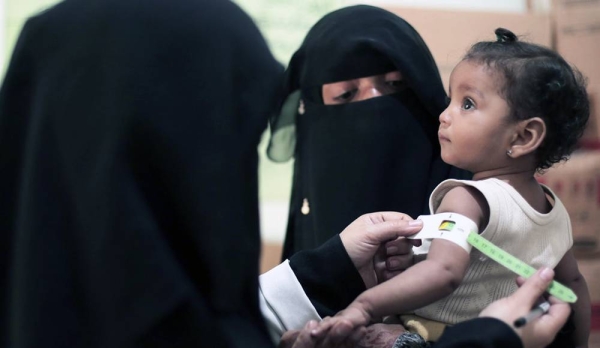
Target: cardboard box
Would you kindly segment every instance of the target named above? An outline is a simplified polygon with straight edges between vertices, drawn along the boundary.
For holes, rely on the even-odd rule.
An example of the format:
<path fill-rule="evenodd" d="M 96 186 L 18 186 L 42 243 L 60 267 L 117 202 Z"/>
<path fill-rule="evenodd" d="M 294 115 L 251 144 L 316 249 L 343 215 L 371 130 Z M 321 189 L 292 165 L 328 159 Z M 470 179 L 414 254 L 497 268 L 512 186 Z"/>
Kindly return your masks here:
<path fill-rule="evenodd" d="M 574 244 L 573 248 L 576 256 L 600 256 L 600 151 L 579 151 L 574 153 L 569 161 L 556 165 L 550 169 L 543 175 L 536 178 L 540 181 L 550 187 L 564 204 L 570 216 L 573 232 Z"/>
<path fill-rule="evenodd" d="M 583 148 L 594 149 L 600 149 L 600 85 L 588 85 L 588 93 L 590 104 L 590 114 L 588 123 L 580 141 Z"/>
<path fill-rule="evenodd" d="M 585 279 L 588 285 L 588 290 L 590 294 L 591 302 L 596 304 L 600 304 L 600 258 L 590 258 L 586 259 L 580 259 L 577 261 L 579 270 Z"/>
<path fill-rule="evenodd" d="M 579 270 L 586 281 L 588 287 L 588 291 L 590 295 L 592 313 L 591 318 L 591 334 L 589 343 L 589 347 L 600 347 L 600 258 L 589 258 L 587 259 L 578 259 L 577 261 Z"/>
<path fill-rule="evenodd" d="M 552 8 L 552 0 L 527 0 L 527 10 L 531 13 L 542 13 L 547 14 L 551 12 Z"/>
<path fill-rule="evenodd" d="M 551 47 L 552 42 L 551 27 L 551 19 L 549 14 L 494 13 L 488 12 L 456 11 L 408 8 L 389 6 L 385 6 L 386 9 L 400 16 L 412 25 L 421 35 L 431 51 L 440 71 L 444 85 L 447 89 L 451 72 L 471 46 L 478 41 L 496 41 L 494 30 L 499 27 L 503 27 L 512 31 L 524 40 Z"/>
<path fill-rule="evenodd" d="M 600 85 L 600 64 L 598 63 L 600 58 L 600 0 L 555 0 L 553 3 L 553 13 L 555 21 L 556 49 L 568 62 L 575 65 L 584 75 L 588 77 L 590 84 Z"/>

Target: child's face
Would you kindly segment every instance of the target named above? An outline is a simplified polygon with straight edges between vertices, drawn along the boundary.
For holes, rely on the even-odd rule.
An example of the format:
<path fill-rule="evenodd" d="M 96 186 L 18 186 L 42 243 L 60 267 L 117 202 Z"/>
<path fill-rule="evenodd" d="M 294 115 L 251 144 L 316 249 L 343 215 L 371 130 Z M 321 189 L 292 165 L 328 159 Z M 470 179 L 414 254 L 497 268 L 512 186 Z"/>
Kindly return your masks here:
<path fill-rule="evenodd" d="M 498 92 L 499 84 L 503 82 L 493 74 L 491 70 L 484 65 L 468 61 L 463 61 L 456 66 L 452 73 L 450 80 L 450 101 L 448 106 L 439 117 L 440 125 L 438 134 L 441 147 L 442 159 L 447 163 L 474 173 L 479 173 L 499 169 L 506 165 L 508 160 L 507 152 L 512 134 L 508 116 L 510 110 L 507 103 Z"/>

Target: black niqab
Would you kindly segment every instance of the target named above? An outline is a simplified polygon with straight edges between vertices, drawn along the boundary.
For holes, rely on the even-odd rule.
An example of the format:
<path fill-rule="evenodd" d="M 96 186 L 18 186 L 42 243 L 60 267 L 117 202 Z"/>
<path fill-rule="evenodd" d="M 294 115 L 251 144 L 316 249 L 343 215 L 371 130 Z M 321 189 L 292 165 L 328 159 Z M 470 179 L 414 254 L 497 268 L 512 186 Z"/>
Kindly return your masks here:
<path fill-rule="evenodd" d="M 271 120 L 272 137 L 268 152 L 269 157 L 276 161 L 283 161 L 295 156 L 293 185 L 288 226 L 284 250 L 284 259 L 299 250 L 317 247 L 364 213 L 386 210 L 405 212 L 414 218 L 428 211 L 428 196 L 438 183 L 450 177 L 468 178 L 468 174 L 445 164 L 441 161 L 437 132 L 439 124 L 438 117 L 445 107 L 445 94 L 438 70 L 427 47 L 417 32 L 401 18 L 380 8 L 358 5 L 335 11 L 322 18 L 309 32 L 302 45 L 292 58 L 286 72 L 280 115 Z M 408 88 L 399 93 L 344 105 L 324 105 L 318 95 L 322 84 L 384 73 L 399 69 Z M 301 97 L 304 105 L 304 113 L 298 113 L 298 101 Z"/>
<path fill-rule="evenodd" d="M 271 345 L 258 306 L 259 235 L 256 148 L 274 100 L 271 95 L 282 73 L 253 22 L 230 1 L 140 0 L 67 0 L 27 21 L 18 42 L 0 93 L 0 196 L 1 264 L 0 347 L 263 347 Z"/>

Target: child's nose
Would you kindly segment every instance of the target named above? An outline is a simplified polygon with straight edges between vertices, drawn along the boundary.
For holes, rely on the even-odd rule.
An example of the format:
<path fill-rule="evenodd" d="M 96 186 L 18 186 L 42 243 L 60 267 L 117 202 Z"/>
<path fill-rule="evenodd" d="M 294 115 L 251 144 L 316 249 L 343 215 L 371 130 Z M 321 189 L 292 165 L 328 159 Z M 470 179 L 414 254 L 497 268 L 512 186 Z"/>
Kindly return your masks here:
<path fill-rule="evenodd" d="M 439 118 L 439 122 L 444 125 L 448 125 L 450 122 L 450 115 L 449 108 L 447 108 L 440 114 Z"/>

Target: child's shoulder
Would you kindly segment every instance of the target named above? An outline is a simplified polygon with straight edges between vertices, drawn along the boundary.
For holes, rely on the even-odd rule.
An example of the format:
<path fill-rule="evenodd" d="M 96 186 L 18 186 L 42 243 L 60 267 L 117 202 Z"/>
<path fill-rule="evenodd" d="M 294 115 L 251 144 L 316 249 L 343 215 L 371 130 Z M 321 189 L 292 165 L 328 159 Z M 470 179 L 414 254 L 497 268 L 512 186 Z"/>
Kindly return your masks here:
<path fill-rule="evenodd" d="M 470 187 L 475 188 L 480 191 L 491 185 L 494 186 L 502 185 L 502 181 L 496 178 L 487 178 L 489 179 L 477 180 L 455 179 L 447 179 L 443 181 L 434 189 L 434 193 L 437 192 L 443 193 L 444 195 L 454 188 L 459 187 Z"/>
<path fill-rule="evenodd" d="M 476 186 L 466 185 L 452 185 L 454 186 L 449 186 L 443 195 L 440 195 L 440 208 L 446 205 L 454 206 L 454 212 L 461 213 L 455 209 L 457 209 L 461 206 L 465 205 L 480 204 L 481 202 L 485 202 L 485 198 L 481 191 L 476 188 Z"/>
<path fill-rule="evenodd" d="M 451 212 L 463 215 L 471 219 L 480 227 L 486 221 L 489 214 L 489 206 L 482 192 L 477 188 L 466 183 L 460 183 L 460 182 L 455 185 L 448 185 L 445 190 L 444 194 L 439 195 L 436 202 L 432 202 L 434 207 L 433 211 L 436 213 Z"/>
<path fill-rule="evenodd" d="M 497 178 L 489 178 L 481 180 L 468 180 L 448 179 L 439 184 L 432 193 L 430 200 L 430 209 L 432 213 L 452 212 L 467 216 L 478 224 L 481 231 L 488 222 L 491 210 L 490 201 L 496 201 L 498 197 L 503 197 L 515 190 L 509 184 Z"/>

